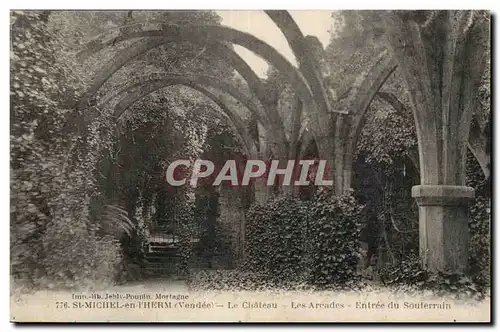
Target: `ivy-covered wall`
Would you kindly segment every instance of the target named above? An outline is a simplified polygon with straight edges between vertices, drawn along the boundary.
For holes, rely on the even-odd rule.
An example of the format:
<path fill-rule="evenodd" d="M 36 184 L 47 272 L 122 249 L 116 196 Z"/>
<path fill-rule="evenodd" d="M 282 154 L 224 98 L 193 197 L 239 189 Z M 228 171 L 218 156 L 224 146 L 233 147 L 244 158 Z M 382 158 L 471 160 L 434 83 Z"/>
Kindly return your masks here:
<path fill-rule="evenodd" d="M 245 269 L 258 275 L 265 280 L 281 286 L 291 283 L 301 282 L 322 287 L 333 285 L 341 285 L 356 280 L 356 270 L 360 239 L 359 215 L 362 209 L 351 194 L 340 197 L 334 197 L 328 190 L 317 192 L 310 201 L 302 201 L 294 197 L 283 196 L 272 199 L 263 204 L 258 203 L 252 206 L 247 214 L 246 237 L 247 258 L 244 265 Z"/>

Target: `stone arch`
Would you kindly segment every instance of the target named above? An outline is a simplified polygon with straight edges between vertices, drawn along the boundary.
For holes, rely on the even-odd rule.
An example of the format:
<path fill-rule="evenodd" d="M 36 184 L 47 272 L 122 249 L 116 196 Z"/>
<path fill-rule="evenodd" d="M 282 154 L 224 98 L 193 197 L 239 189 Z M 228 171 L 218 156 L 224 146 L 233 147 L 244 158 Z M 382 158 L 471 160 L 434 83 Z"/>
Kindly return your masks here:
<path fill-rule="evenodd" d="M 467 146 L 478 162 L 486 179 L 488 179 L 490 175 L 489 163 L 490 155 L 486 152 L 485 143 L 486 138 L 481 133 L 477 121 L 472 121 L 470 128 L 470 132 Z M 392 93 L 378 91 L 377 96 L 394 109 L 398 113 L 411 116 L 414 122 L 412 111 L 409 115 L 407 112 L 407 107 L 401 102 L 397 96 Z M 415 150 L 417 155 L 414 163 L 417 168 L 419 168 L 418 151 Z"/>
<path fill-rule="evenodd" d="M 350 147 L 354 148 L 361 131 L 362 123 L 371 102 L 380 89 L 393 72 L 395 71 L 397 64 L 387 51 L 383 51 L 379 55 L 377 59 L 368 70 L 359 77 L 357 81 L 358 83 L 354 85 L 350 96 L 348 100 L 348 109 L 354 111 L 349 118 L 349 122 L 347 127 L 349 131 L 349 142 L 353 145 Z M 341 128 L 337 128 L 337 132 L 339 132 Z"/>
<path fill-rule="evenodd" d="M 254 71 L 234 50 L 231 46 L 221 43 L 212 43 L 208 48 L 208 52 L 225 61 L 240 74 L 247 83 L 249 88 L 261 103 L 262 107 L 266 110 L 270 119 L 274 123 L 278 124 L 281 120 L 276 109 L 272 108 L 267 108 L 265 105 L 266 94 L 262 80 L 257 75 Z M 281 130 L 284 130 L 281 125 Z"/>
<path fill-rule="evenodd" d="M 180 38 L 201 44 L 207 44 L 207 39 L 200 35 L 200 31 L 205 32 L 205 28 L 214 30 L 215 36 L 208 40 L 209 45 L 208 50 L 227 61 L 246 81 L 251 90 L 262 103 L 265 97 L 265 93 L 261 81 L 245 61 L 238 56 L 231 48 L 218 41 L 221 36 L 227 40 L 244 46 L 255 52 L 290 77 L 295 89 L 299 96 L 312 112 L 317 108 L 310 94 L 309 87 L 302 77 L 300 72 L 289 63 L 282 55 L 265 43 L 250 35 L 229 28 L 217 26 L 198 26 L 196 31 L 189 30 L 193 27 L 185 28 L 185 32 L 179 33 L 174 32 L 181 27 L 173 25 L 161 24 L 157 25 L 137 24 L 132 26 L 114 30 L 110 33 L 104 35 L 87 44 L 86 48 L 78 54 L 80 58 L 85 58 L 90 54 L 98 51 L 119 41 L 140 36 L 151 36 L 133 45 L 105 65 L 81 101 L 80 107 L 84 107 L 88 101 L 112 74 L 128 61 L 150 49 Z M 290 143 L 286 138 L 284 125 L 276 109 L 264 108 L 270 121 L 260 122 L 267 126 L 271 125 L 274 128 L 270 131 L 280 138 L 280 143 L 274 145 L 274 150 L 278 150 L 278 156 L 285 157 L 289 154 Z M 319 127 L 328 121 L 317 121 Z M 164 36 L 167 30 L 171 34 L 168 39 Z M 166 27 L 172 28 L 170 32 Z"/>
<path fill-rule="evenodd" d="M 85 106 L 90 99 L 111 75 L 129 61 L 150 49 L 172 41 L 185 40 L 204 43 L 222 41 L 237 44 L 248 49 L 264 59 L 286 75 L 303 102 L 314 112 L 316 108 L 309 86 L 299 71 L 294 67 L 278 52 L 268 44 L 249 34 L 228 27 L 209 25 L 192 25 L 185 27 L 172 24 L 148 24 L 140 23 L 135 25 L 121 27 L 99 36 L 87 44 L 78 56 L 83 58 L 113 44 L 118 41 L 141 38 L 138 42 L 122 52 L 103 66 L 93 83 L 83 96 L 80 106 Z M 142 38 L 144 37 L 157 37 L 155 38 Z"/>
<path fill-rule="evenodd" d="M 393 58 L 389 55 L 387 51 L 382 51 L 377 58 L 377 59 L 367 71 L 360 75 L 356 81 L 357 83 L 353 88 L 347 103 L 349 111 L 347 115 L 341 114 L 336 114 L 335 125 L 331 134 L 334 138 L 331 146 L 326 147 L 332 157 L 330 161 L 334 166 L 333 169 L 335 190 L 336 194 L 341 194 L 350 188 L 352 173 L 353 153 L 363 125 L 363 120 L 370 104 L 373 99 L 388 78 L 394 71 L 397 65 Z M 303 144 L 308 146 L 315 137 L 309 134 L 303 136 Z"/>
<path fill-rule="evenodd" d="M 317 61 L 300 29 L 287 11 L 268 10 L 266 13 L 282 32 L 299 62 L 301 70 L 310 85 L 314 100 L 318 108 L 316 123 L 334 123 L 333 133 L 322 128 L 314 135 L 304 135 L 304 143 L 307 147 L 310 139 L 316 139 L 320 154 L 333 156 L 333 170 L 335 191 L 338 195 L 350 188 L 352 169 L 353 152 L 362 127 L 362 121 L 370 103 L 380 88 L 395 69 L 397 65 L 387 51 L 382 52 L 369 70 L 359 78 L 348 101 L 348 115 L 332 111 L 322 77 L 319 70 Z M 329 138 L 334 135 L 333 141 Z"/>
<path fill-rule="evenodd" d="M 348 109 L 353 111 L 353 114 L 348 117 L 341 115 L 337 116 L 335 135 L 335 155 L 336 159 L 335 164 L 336 177 L 342 178 L 344 183 L 338 185 L 337 191 L 342 192 L 350 188 L 352 176 L 353 157 L 357 142 L 361 133 L 362 128 L 366 113 L 372 100 L 389 77 L 395 71 L 397 64 L 387 51 L 383 51 L 378 57 L 369 70 L 360 76 L 354 86 L 348 101 Z M 344 138 L 342 141 L 340 137 Z"/>
<path fill-rule="evenodd" d="M 143 79 L 141 83 L 130 84 L 121 90 L 118 95 L 127 95 L 117 103 L 114 108 L 114 115 L 117 119 L 135 102 L 156 91 L 163 88 L 174 85 L 183 85 L 198 91 L 206 96 L 219 106 L 223 113 L 228 119 L 230 125 L 236 129 L 235 134 L 239 136 L 246 149 L 249 156 L 257 157 L 257 148 L 248 131 L 243 120 L 238 114 L 230 109 L 221 99 L 201 85 L 208 82 L 205 78 L 201 79 L 197 76 L 166 74 L 155 80 Z M 233 92 L 232 96 L 244 101 L 246 107 L 257 107 L 247 98 L 238 93 Z M 212 81 L 210 85 L 213 86 L 215 81 Z M 219 88 L 222 86 L 214 84 Z"/>
<path fill-rule="evenodd" d="M 277 109 L 270 107 L 266 107 L 266 94 L 262 80 L 257 75 L 254 71 L 234 50 L 231 46 L 226 43 L 215 42 L 210 44 L 206 50 L 215 56 L 222 59 L 239 73 L 247 83 L 250 90 L 260 102 L 260 105 L 267 115 L 267 121 L 270 123 L 261 123 L 264 128 L 273 128 L 271 129 L 266 129 L 266 132 L 272 131 L 278 139 L 283 151 L 280 155 L 285 155 L 291 142 L 288 142 L 285 132 L 284 124 L 279 114 Z"/>
<path fill-rule="evenodd" d="M 270 142 L 274 142 L 276 149 L 284 148 L 282 142 L 286 142 L 285 133 L 274 126 L 273 122 L 269 120 L 268 116 L 261 105 L 257 103 L 233 86 L 220 80 L 215 77 L 200 74 L 170 73 L 154 73 L 149 75 L 138 78 L 137 81 L 130 84 L 125 88 L 129 91 L 134 88 L 138 88 L 129 94 L 115 106 L 116 113 L 123 111 L 122 106 L 125 105 L 130 106 L 129 101 L 133 102 L 143 95 L 142 87 L 147 81 L 148 87 L 145 89 L 154 89 L 153 82 L 161 87 L 169 84 L 172 80 L 180 84 L 191 86 L 195 83 L 198 85 L 211 86 L 230 95 L 252 112 L 257 118 L 264 128 L 268 137 Z M 286 153 L 278 149 L 278 155 L 283 155 Z"/>
<path fill-rule="evenodd" d="M 331 109 L 327 93 L 323 81 L 322 76 L 319 70 L 315 56 L 311 51 L 307 44 L 303 34 L 298 26 L 289 13 L 285 10 L 265 10 L 266 13 L 282 32 L 296 57 L 301 69 L 301 71 L 310 85 L 313 97 L 320 111 L 321 116 L 327 116 Z"/>
<path fill-rule="evenodd" d="M 217 42 L 215 43 L 211 43 L 207 46 L 206 51 L 225 61 L 240 74 L 247 83 L 250 89 L 261 103 L 261 107 L 265 110 L 269 118 L 270 122 L 266 120 L 263 124 L 266 125 L 272 124 L 274 128 L 273 130 L 280 134 L 283 139 L 284 137 L 284 129 L 283 124 L 276 109 L 270 108 L 266 108 L 263 101 L 265 100 L 266 94 L 261 80 L 246 62 L 228 45 Z M 118 93 L 108 95 L 104 97 L 105 99 L 104 103 L 111 99 L 115 98 Z M 141 51 L 148 46 L 140 47 Z M 156 43 L 152 43 L 151 45 L 156 45 Z"/>
<path fill-rule="evenodd" d="M 224 82 L 215 77 L 206 75 L 185 73 L 172 73 L 158 72 L 136 78 L 123 89 L 129 90 L 133 88 L 137 88 L 137 90 L 127 96 L 115 106 L 115 110 L 119 113 L 122 109 L 122 105 L 129 105 L 128 100 L 135 101 L 142 94 L 141 89 L 145 83 L 149 85 L 157 81 L 160 87 L 163 81 L 163 85 L 167 84 L 171 81 L 178 82 L 175 84 L 181 84 L 188 85 L 196 84 L 213 87 L 226 93 L 233 97 L 240 102 L 251 111 L 266 128 L 269 128 L 269 121 L 266 114 L 260 105 L 256 103 L 249 97 L 230 84 Z M 114 114 L 118 116 L 120 114 Z"/>

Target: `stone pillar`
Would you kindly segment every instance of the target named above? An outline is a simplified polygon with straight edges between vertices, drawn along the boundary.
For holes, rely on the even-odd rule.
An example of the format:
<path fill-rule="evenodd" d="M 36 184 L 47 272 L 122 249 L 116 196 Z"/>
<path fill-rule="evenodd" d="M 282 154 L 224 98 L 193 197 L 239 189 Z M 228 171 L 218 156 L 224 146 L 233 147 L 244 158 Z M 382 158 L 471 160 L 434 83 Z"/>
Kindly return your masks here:
<path fill-rule="evenodd" d="M 243 246 L 242 240 L 243 241 L 245 222 L 245 210 L 241 203 L 241 192 L 239 188 L 223 187 L 220 191 L 219 201 L 220 213 L 219 220 L 223 229 L 226 233 L 231 246 L 232 256 L 232 265 L 235 265 L 241 258 Z"/>
<path fill-rule="evenodd" d="M 419 207 L 419 217 L 420 255 L 424 267 L 434 272 L 441 271 L 451 273 L 462 273 L 466 271 L 468 255 L 468 204 L 474 199 L 474 189 L 466 186 L 438 185 L 420 185 L 412 187 L 412 195 L 416 200 Z"/>
<path fill-rule="evenodd" d="M 477 12 L 460 10 L 455 11 L 444 10 L 440 11 L 390 11 L 370 12 L 383 24 L 388 48 L 397 61 L 399 70 L 405 81 L 410 97 L 418 139 L 421 185 L 413 188 L 411 193 L 419 205 L 420 243 L 420 254 L 424 265 L 432 271 L 465 272 L 468 258 L 467 246 L 468 238 L 468 204 L 474 197 L 474 190 L 464 186 L 466 174 L 465 169 L 466 145 L 468 140 L 471 120 L 489 51 L 491 38 L 489 17 L 477 15 Z"/>

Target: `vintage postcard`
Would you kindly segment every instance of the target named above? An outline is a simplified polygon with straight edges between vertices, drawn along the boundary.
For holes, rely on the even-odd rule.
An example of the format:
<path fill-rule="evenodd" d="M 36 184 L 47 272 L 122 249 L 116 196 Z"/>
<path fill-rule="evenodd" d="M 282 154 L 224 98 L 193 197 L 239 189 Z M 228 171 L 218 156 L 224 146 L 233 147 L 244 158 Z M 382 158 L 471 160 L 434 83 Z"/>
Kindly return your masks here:
<path fill-rule="evenodd" d="M 491 322 L 491 114 L 491 13 L 487 10 L 400 11 L 178 10 L 69 11 L 14 10 L 10 11 L 10 321 L 17 322 Z"/>

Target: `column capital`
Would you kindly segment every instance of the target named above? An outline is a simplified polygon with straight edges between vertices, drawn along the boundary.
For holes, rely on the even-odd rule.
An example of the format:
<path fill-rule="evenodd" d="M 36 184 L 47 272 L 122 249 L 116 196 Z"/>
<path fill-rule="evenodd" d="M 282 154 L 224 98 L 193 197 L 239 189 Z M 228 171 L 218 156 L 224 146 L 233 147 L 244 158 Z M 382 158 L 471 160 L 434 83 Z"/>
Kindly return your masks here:
<path fill-rule="evenodd" d="M 465 186 L 443 185 L 418 185 L 412 187 L 412 196 L 416 199 L 418 206 L 431 206 L 435 205 L 442 206 L 457 206 L 467 204 L 474 199 L 475 196 L 473 188 Z"/>

